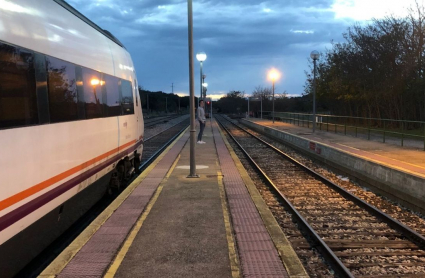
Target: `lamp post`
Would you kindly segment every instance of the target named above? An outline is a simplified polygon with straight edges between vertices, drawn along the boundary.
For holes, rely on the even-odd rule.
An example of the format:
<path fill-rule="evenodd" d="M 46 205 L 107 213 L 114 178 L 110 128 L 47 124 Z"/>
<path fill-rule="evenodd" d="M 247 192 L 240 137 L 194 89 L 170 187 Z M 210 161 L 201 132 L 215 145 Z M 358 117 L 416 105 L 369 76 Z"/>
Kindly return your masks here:
<path fill-rule="evenodd" d="M 260 109 L 261 118 L 262 120 L 262 101 L 263 97 L 261 95 L 261 104 L 260 108 L 261 110 Z"/>
<path fill-rule="evenodd" d="M 203 94 L 203 97 L 205 100 L 206 96 L 206 92 L 207 88 L 206 87 L 208 86 L 203 86 L 203 92 L 202 90 Z M 209 85 L 206 83 L 205 82 L 206 75 L 204 73 L 202 76 L 202 84 L 206 84 Z"/>
<path fill-rule="evenodd" d="M 247 118 L 250 118 L 250 112 L 249 114 L 250 108 L 249 110 L 250 102 L 249 104 L 250 100 L 249 102 L 250 98 L 249 96 L 248 98 L 248 109 Z"/>
<path fill-rule="evenodd" d="M 195 109 L 194 104 L 195 106 L 194 95 L 194 78 L 193 43 L 193 19 L 192 0 L 187 0 L 188 8 L 188 34 L 189 56 L 189 76 L 190 98 L 190 173 L 187 178 L 193 178 L 200 177 L 196 174 L 195 151 L 195 139 L 196 141 L 195 135 L 196 131 L 195 126 Z"/>
<path fill-rule="evenodd" d="M 313 50 L 310 54 L 311 59 L 313 59 L 314 67 L 314 72 L 313 91 L 313 133 L 315 132 L 316 126 L 316 60 L 318 60 L 319 56 L 319 52 L 315 50 Z"/>
<path fill-rule="evenodd" d="M 204 97 L 203 96 L 203 86 L 202 88 L 203 80 L 203 72 L 202 74 L 203 66 L 203 62 L 206 60 L 207 56 L 204 52 L 200 52 L 196 54 L 197 61 L 198 60 L 200 63 L 200 86 L 201 84 L 200 93 L 200 98 Z M 198 107 L 199 105 L 199 98 L 198 100 Z"/>
<path fill-rule="evenodd" d="M 146 93 L 147 97 L 147 110 L 148 114 L 150 114 L 149 111 L 149 93 L 148 92 Z"/>
<path fill-rule="evenodd" d="M 204 99 L 206 98 L 206 94 L 208 85 L 208 83 L 202 83 L 202 91 L 203 93 L 202 98 Z"/>
<path fill-rule="evenodd" d="M 261 103 L 262 106 L 262 98 L 260 97 L 261 98 L 257 97 L 248 97 L 248 116 L 249 114 L 250 108 L 249 110 L 250 105 L 250 101 L 255 101 L 253 102 L 260 101 Z M 249 115 L 248 117 L 250 117 Z M 261 108 L 262 110 L 262 107 Z M 257 115 L 258 117 L 258 114 Z"/>
<path fill-rule="evenodd" d="M 208 100 L 207 98 L 206 95 L 207 91 L 208 83 L 204 83 L 202 84 L 204 91 L 204 98 L 207 99 L 207 101 L 207 104 L 210 105 L 210 120 L 212 123 L 212 100 L 210 97 Z M 206 105 L 205 110 L 206 112 L 208 108 L 208 107 Z M 205 79 L 205 74 L 204 77 Z"/>
<path fill-rule="evenodd" d="M 274 99 L 275 85 L 275 81 L 280 77 L 280 73 L 275 69 L 271 69 L 273 70 L 270 70 L 268 76 L 269 78 L 272 82 L 272 111 L 273 123 L 275 122 L 274 103 Z"/>

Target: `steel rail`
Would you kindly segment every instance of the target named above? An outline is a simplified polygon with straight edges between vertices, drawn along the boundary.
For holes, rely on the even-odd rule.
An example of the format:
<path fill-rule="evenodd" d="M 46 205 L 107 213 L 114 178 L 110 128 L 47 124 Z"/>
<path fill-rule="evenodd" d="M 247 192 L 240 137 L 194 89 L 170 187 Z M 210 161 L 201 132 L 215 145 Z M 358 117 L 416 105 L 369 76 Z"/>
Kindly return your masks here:
<path fill-rule="evenodd" d="M 184 122 L 185 120 L 189 120 L 187 119 L 185 119 L 181 121 L 166 129 L 148 138 L 143 141 L 146 142 L 165 132 Z"/>
<path fill-rule="evenodd" d="M 267 182 L 283 203 L 285 207 L 289 210 L 296 219 L 297 222 L 309 236 L 310 240 L 314 242 L 316 248 L 320 250 L 322 255 L 327 259 L 335 273 L 342 277 L 348 277 L 353 278 L 354 276 L 340 260 L 335 254 L 316 232 L 308 223 L 304 218 L 286 197 L 285 197 L 274 183 L 241 145 L 236 139 L 218 118 L 216 115 L 217 120 L 222 127 L 232 139 L 238 146 L 248 159 L 248 160 Z M 233 124 L 232 122 L 226 119 L 228 121 Z"/>
<path fill-rule="evenodd" d="M 142 163 L 139 167 L 139 171 L 141 171 L 147 167 L 152 161 L 162 153 L 165 149 L 166 148 L 189 126 L 189 123 L 186 124 L 188 125 L 186 125 L 179 131 L 159 149 L 148 159 Z M 144 142 L 146 142 L 156 137 L 165 132 L 170 130 L 170 129 L 175 127 L 178 125 L 182 124 L 184 120 L 159 133 L 146 139 Z"/>
<path fill-rule="evenodd" d="M 410 240 L 421 248 L 425 248 L 425 237 L 383 212 L 359 198 L 315 171 L 309 168 L 300 162 L 283 152 L 279 149 L 255 135 L 249 131 L 242 127 L 223 117 L 227 121 L 238 128 L 264 144 L 297 166 L 298 166 L 315 178 L 319 180 L 340 194 L 347 199 L 353 202 L 367 211 L 380 219 L 391 227 L 400 232 Z M 269 182 L 276 193 L 284 198 L 277 188 L 253 160 L 243 148 L 229 132 L 226 128 L 225 128 L 234 141 L 235 141 L 249 159 L 254 166 L 261 172 L 265 179 Z M 299 214 L 294 214 L 298 218 Z M 288 202 L 285 198 L 284 203 Z M 312 232 L 307 228 L 308 232 Z M 224 127 L 222 123 L 220 124 Z"/>

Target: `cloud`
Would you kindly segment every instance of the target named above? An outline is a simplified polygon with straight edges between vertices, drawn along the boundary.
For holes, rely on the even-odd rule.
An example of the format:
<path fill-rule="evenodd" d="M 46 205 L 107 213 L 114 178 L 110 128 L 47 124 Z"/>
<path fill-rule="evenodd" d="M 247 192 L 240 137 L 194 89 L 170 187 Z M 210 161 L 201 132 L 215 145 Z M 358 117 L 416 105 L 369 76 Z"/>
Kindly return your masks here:
<path fill-rule="evenodd" d="M 336 0 L 334 4 L 332 5 L 332 9 L 335 13 L 335 18 L 351 18 L 355 20 L 362 21 L 367 21 L 373 18 L 383 18 L 392 15 L 397 16 L 404 17 L 408 15 L 408 8 L 415 6 L 415 0 L 394 1 L 382 0 Z"/>
<path fill-rule="evenodd" d="M 312 30 L 292 30 L 291 28 L 290 32 L 298 34 L 312 34 L 315 32 Z"/>
<path fill-rule="evenodd" d="M 216 92 L 212 94 L 207 94 L 207 98 L 208 97 L 215 101 L 216 100 L 217 100 L 225 96 L 226 96 L 227 93 L 221 92 Z"/>

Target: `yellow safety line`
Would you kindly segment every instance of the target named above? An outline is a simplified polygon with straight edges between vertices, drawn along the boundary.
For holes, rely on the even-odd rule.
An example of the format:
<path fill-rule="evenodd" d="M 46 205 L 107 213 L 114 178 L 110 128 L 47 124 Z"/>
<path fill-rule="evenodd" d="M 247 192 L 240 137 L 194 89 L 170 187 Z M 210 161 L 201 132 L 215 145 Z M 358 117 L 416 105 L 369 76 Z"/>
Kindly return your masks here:
<path fill-rule="evenodd" d="M 407 162 L 397 159 L 381 155 L 382 154 L 375 153 L 373 152 L 360 149 L 354 147 L 339 143 L 334 143 L 336 144 L 345 147 L 364 152 L 374 154 L 372 155 L 378 156 L 391 160 L 398 162 L 399 162 L 412 166 L 423 169 L 425 169 L 425 167 L 417 165 Z M 389 165 L 388 164 L 384 162 L 379 162 L 381 161 L 373 159 L 362 155 L 354 154 L 353 154 L 371 161 L 381 164 L 385 165 Z M 408 172 L 410 171 L 403 168 L 398 167 L 398 168 Z M 343 151 L 345 150 L 343 150 L 336 147 L 334 148 Z M 414 172 L 413 173 L 420 175 L 422 174 L 415 172 Z M 346 152 L 352 155 L 352 153 L 345 151 Z M 332 146 L 328 145 L 328 146 L 332 148 Z M 323 143 L 318 143 L 321 144 Z M 395 166 L 390 166 L 393 167 Z"/>
<path fill-rule="evenodd" d="M 359 154 L 355 154 L 337 147 L 338 146 L 333 146 L 326 143 L 308 139 L 309 138 L 298 136 L 294 134 L 280 130 L 271 126 L 264 125 L 258 124 L 252 121 L 248 121 L 257 125 L 266 127 L 277 131 L 283 133 L 288 134 L 295 137 L 310 141 L 323 146 L 334 149 L 345 154 L 360 158 L 365 160 L 371 162 L 390 168 L 416 176 L 421 178 L 425 178 L 425 175 L 420 173 L 416 172 L 397 166 L 390 164 Z M 425 169 L 425 167 L 420 166 L 406 162 L 393 158 L 388 157 L 368 151 L 359 149 L 346 145 L 339 143 L 334 143 L 336 144 L 368 153 L 388 159 L 404 163 L 418 168 Z M 290 143 L 292 142 L 287 142 Z"/>
<path fill-rule="evenodd" d="M 189 127 L 178 136 L 174 142 L 169 145 L 166 150 L 153 161 L 128 187 L 93 221 L 71 244 L 37 277 L 47 278 L 56 277 L 76 255 L 79 251 L 105 222 L 134 190 L 148 175 L 156 166 L 174 145 L 185 133 L 189 128 Z"/>
<path fill-rule="evenodd" d="M 220 127 L 219 128 L 220 133 L 241 176 L 261 217 L 266 228 L 273 242 L 288 273 L 289 277 L 294 278 L 305 278 L 309 277 L 305 269 L 293 248 L 291 244 L 286 237 L 264 200 L 244 167 L 228 141 Z"/>
<path fill-rule="evenodd" d="M 237 278 L 241 277 L 240 272 L 239 262 L 236 250 L 235 241 L 234 241 L 232 229 L 230 219 L 230 215 L 228 209 L 224 188 L 223 182 L 223 178 L 222 174 L 220 170 L 217 171 L 219 189 L 220 191 L 220 195 L 222 207 L 225 226 L 226 232 L 226 236 L 228 244 L 230 264 L 233 278 Z"/>
<path fill-rule="evenodd" d="M 144 222 L 148 216 L 151 210 L 158 198 L 164 186 L 177 164 L 180 158 L 180 153 L 167 173 L 165 177 L 161 182 L 154 196 L 153 196 L 145 210 L 133 228 L 130 234 L 127 238 L 120 250 L 114 261 L 109 268 L 107 272 L 104 276 L 104 278 L 113 278 L 117 272 L 128 251 L 141 228 Z"/>

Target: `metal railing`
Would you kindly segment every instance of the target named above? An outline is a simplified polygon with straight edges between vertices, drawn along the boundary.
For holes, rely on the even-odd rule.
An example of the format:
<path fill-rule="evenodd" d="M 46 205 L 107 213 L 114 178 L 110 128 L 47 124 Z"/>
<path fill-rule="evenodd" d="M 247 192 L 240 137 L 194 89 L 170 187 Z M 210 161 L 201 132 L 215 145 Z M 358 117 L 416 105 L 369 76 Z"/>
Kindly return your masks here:
<path fill-rule="evenodd" d="M 417 147 L 425 149 L 425 122 L 421 121 L 407 121 L 390 119 L 370 118 L 326 115 L 320 114 L 316 114 L 316 128 L 320 130 L 358 137 L 367 138 L 367 140 L 381 141 L 384 143 L 389 142 L 400 141 L 400 146 L 405 146 L 407 141 L 409 146 Z M 275 112 L 275 120 L 309 128 L 313 126 L 313 114 L 282 112 Z M 263 117 L 272 117 L 272 111 L 263 111 Z"/>

